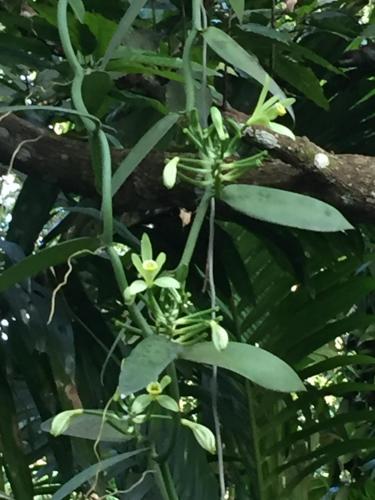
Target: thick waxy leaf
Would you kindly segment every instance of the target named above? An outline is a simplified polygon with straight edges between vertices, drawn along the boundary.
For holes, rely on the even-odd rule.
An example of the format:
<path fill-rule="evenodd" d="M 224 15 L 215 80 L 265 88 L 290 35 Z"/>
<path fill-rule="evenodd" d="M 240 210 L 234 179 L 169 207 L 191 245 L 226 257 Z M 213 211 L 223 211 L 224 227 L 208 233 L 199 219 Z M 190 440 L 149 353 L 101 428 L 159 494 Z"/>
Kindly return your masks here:
<path fill-rule="evenodd" d="M 132 149 L 120 165 L 113 176 L 112 181 L 112 195 L 114 195 L 129 176 L 139 164 L 158 143 L 172 127 L 177 122 L 179 115 L 171 113 L 160 120 L 149 130 L 148 130 Z"/>
<path fill-rule="evenodd" d="M 83 237 L 64 242 L 47 248 L 39 252 L 24 259 L 18 263 L 5 270 L 0 277 L 0 293 L 15 284 L 33 276 L 46 269 L 66 261 L 69 257 L 78 252 L 85 250 L 95 251 L 103 243 L 97 238 L 89 238 Z"/>
<path fill-rule="evenodd" d="M 184 359 L 201 363 L 206 363 L 230 370 L 241 375 L 259 385 L 266 388 L 277 391 L 288 392 L 301 391 L 305 390 L 303 383 L 293 369 L 282 360 L 270 353 L 260 348 L 246 344 L 234 342 L 229 342 L 228 346 L 223 351 L 218 351 L 211 342 L 202 342 L 189 347 L 185 347 L 180 356 Z"/>
<path fill-rule="evenodd" d="M 69 436 L 87 439 L 96 440 L 100 437 L 100 441 L 113 442 L 126 441 L 132 437 L 124 434 L 121 430 L 121 423 L 118 418 L 111 412 L 107 412 L 105 416 L 105 421 L 103 424 L 103 412 L 94 410 L 72 410 L 63 412 L 56 416 L 46 421 L 41 425 L 41 429 L 54 435 L 59 435 L 63 434 Z"/>
<path fill-rule="evenodd" d="M 211 48 L 215 52 L 228 63 L 239 69 L 257 81 L 262 85 L 264 84 L 267 74 L 260 65 L 256 57 L 245 50 L 239 44 L 223 31 L 215 27 L 209 27 L 204 33 L 203 35 L 206 41 Z M 270 79 L 269 89 L 271 93 L 282 98 L 286 97 L 284 93 L 274 80 Z"/>
<path fill-rule="evenodd" d="M 53 496 L 53 500 L 62 500 L 84 483 L 95 476 L 99 473 L 121 462 L 123 462 L 145 451 L 144 449 L 140 449 L 135 451 L 123 453 L 107 459 L 97 463 L 89 467 L 81 472 L 75 476 L 70 480 L 63 485 Z M 123 465 L 123 471 L 126 467 L 126 464 Z M 133 464 L 133 461 L 129 462 Z"/>
<path fill-rule="evenodd" d="M 134 393 L 142 389 L 152 382 L 157 381 L 160 374 L 178 355 L 182 348 L 179 344 L 170 341 L 166 338 L 159 335 L 153 335 L 140 342 L 123 362 L 119 382 L 119 392 L 123 395 Z"/>
<path fill-rule="evenodd" d="M 308 230 L 326 232 L 343 231 L 353 228 L 349 222 L 334 208 L 327 204 L 311 197 L 272 188 L 246 185 L 231 185 L 223 188 L 222 200 L 236 210 L 249 216 L 261 220 L 277 224 Z"/>

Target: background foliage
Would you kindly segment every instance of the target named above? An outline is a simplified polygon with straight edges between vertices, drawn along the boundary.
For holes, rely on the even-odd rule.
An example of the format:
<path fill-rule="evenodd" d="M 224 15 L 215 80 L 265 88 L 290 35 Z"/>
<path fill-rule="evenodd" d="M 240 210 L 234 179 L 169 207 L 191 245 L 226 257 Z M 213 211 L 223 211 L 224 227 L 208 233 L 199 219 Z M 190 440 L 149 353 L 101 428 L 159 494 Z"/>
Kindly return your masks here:
<path fill-rule="evenodd" d="M 374 323 L 373 226 L 357 225 L 353 231 L 325 234 L 278 226 L 233 212 L 216 215 L 215 272 L 217 299 L 230 340 L 265 348 L 291 365 L 305 383 L 307 392 L 287 394 L 266 390 L 226 370 L 219 370 L 218 408 L 221 421 L 228 498 L 238 500 L 297 499 L 373 499 L 374 438 Z M 96 493 L 106 498 L 159 499 L 161 488 L 147 453 L 111 426 L 103 426 L 100 455 L 107 473 L 97 475 L 98 450 L 92 446 L 100 431 L 101 415 L 91 414 L 66 435 L 55 437 L 41 430 L 41 424 L 63 410 L 104 408 L 118 386 L 121 360 L 130 354 L 135 340 L 107 255 L 95 252 L 100 225 L 99 200 L 79 197 L 32 176 L 14 179 L 10 174 L 2 178 L 2 267 L 10 270 L 1 275 L 0 406 L 0 492 L 20 500 L 87 495 L 95 479 Z M 210 25 L 222 29 L 254 56 L 288 96 L 296 97 L 294 124 L 289 116 L 283 120 L 298 135 L 306 135 L 322 147 L 339 152 L 375 155 L 374 18 L 374 1 L 324 1 L 272 2 L 268 0 L 208 2 L 204 4 Z M 87 110 L 102 120 L 112 147 L 132 148 L 158 120 L 185 107 L 182 49 L 192 22 L 191 0 L 95 1 L 70 1 L 68 24 L 73 46 L 86 69 L 82 91 Z M 43 104 L 71 109 L 70 86 L 73 76 L 61 45 L 57 25 L 57 2 L 53 0 L 0 1 L 0 92 L 3 105 Z M 160 423 L 151 430 L 180 500 L 219 499 L 216 456 L 205 453 L 187 428 L 178 427 L 170 444 L 171 428 Z M 166 251 L 169 270 L 177 266 L 190 227 L 183 227 L 177 210 L 160 208 L 154 211 L 116 214 L 116 240 L 123 264 L 133 279 L 128 247 L 137 249 L 142 233 L 148 232 L 155 251 Z M 197 106 L 204 110 L 225 100 L 235 109 L 249 114 L 255 106 L 261 87 L 242 70 L 236 72 L 209 48 L 206 66 L 198 42 L 191 50 L 193 75 L 198 83 L 207 74 L 210 92 L 196 91 Z M 213 428 L 210 387 L 212 373 L 207 366 L 178 360 L 177 377 L 186 416 L 197 416 L 208 428 Z M 22 115 L 35 124 L 84 141 L 88 135 L 79 116 L 30 109 Z M 208 224 L 205 220 L 187 280 L 197 308 L 209 308 L 209 297 L 201 291 L 206 263 Z M 105 68 L 99 65 L 126 9 L 138 14 L 125 36 L 120 50 L 111 55 Z M 173 126 L 155 143 L 160 151 L 174 151 L 186 146 L 180 126 Z M 70 277 L 57 295 L 53 320 L 48 324 L 53 290 L 64 280 L 69 255 L 84 248 L 93 251 L 74 259 Z M 14 182 L 19 183 L 20 191 L 14 203 Z M 15 276 L 15 263 L 24 263 Z"/>

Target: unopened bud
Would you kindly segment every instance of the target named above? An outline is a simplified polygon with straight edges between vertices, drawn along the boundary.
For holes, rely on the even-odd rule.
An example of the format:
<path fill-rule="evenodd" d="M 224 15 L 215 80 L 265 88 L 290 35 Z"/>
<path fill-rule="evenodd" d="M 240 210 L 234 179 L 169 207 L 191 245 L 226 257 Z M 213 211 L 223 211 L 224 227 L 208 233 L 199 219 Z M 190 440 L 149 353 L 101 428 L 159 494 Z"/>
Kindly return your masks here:
<path fill-rule="evenodd" d="M 216 442 L 215 437 L 211 430 L 205 426 L 201 424 L 196 423 L 186 419 L 181 419 L 181 424 L 191 429 L 197 441 L 201 447 L 210 453 L 215 454 L 216 450 Z"/>
<path fill-rule="evenodd" d="M 210 323 L 211 329 L 211 335 L 212 341 L 215 347 L 218 351 L 222 351 L 223 350 L 227 347 L 229 340 L 228 334 L 226 330 L 214 320 L 213 319 Z"/>
<path fill-rule="evenodd" d="M 210 112 L 212 122 L 221 141 L 227 140 L 229 137 L 228 132 L 225 130 L 221 113 L 218 108 L 214 107 L 211 107 Z"/>
<path fill-rule="evenodd" d="M 284 106 L 280 103 L 277 103 L 275 106 L 276 111 L 279 117 L 280 116 L 284 116 L 286 114 L 286 110 Z"/>
<path fill-rule="evenodd" d="M 165 166 L 163 172 L 163 180 L 164 186 L 168 189 L 172 189 L 174 186 L 176 182 L 177 172 L 177 166 L 180 160 L 181 159 L 177 156 L 168 161 L 168 162 Z"/>

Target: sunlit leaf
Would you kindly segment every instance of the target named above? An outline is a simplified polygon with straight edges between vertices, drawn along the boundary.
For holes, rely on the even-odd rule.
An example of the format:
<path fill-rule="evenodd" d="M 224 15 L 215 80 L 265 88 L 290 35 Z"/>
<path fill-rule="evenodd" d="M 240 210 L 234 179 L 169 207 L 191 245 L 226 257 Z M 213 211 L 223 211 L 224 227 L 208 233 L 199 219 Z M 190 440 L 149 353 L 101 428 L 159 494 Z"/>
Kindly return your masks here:
<path fill-rule="evenodd" d="M 333 207 L 312 197 L 272 188 L 239 184 L 227 186 L 223 189 L 222 200 L 236 210 L 254 218 L 277 224 L 309 230 L 325 232 L 341 231 L 353 229 L 352 225 Z"/>
<path fill-rule="evenodd" d="M 178 355 L 181 350 L 181 346 L 160 335 L 153 335 L 143 340 L 133 349 L 128 357 L 123 360 L 119 382 L 119 392 L 123 395 L 134 393 L 144 388 L 150 383 L 158 380 L 160 374 Z"/>
<path fill-rule="evenodd" d="M 229 342 L 228 346 L 223 351 L 218 351 L 211 342 L 202 342 L 189 347 L 185 347 L 179 356 L 185 359 L 200 363 L 209 364 L 230 370 L 241 375 L 246 378 L 263 387 L 276 391 L 288 392 L 301 391 L 305 390 L 304 385 L 294 370 L 281 359 L 266 351 L 260 348 L 245 344 L 234 342 Z"/>

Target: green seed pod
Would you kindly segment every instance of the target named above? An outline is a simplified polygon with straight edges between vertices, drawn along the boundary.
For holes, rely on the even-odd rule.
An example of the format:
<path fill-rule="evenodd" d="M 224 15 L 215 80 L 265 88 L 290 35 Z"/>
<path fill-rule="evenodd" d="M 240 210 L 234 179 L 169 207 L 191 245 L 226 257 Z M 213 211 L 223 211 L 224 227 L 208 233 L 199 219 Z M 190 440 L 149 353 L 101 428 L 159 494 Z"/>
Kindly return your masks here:
<path fill-rule="evenodd" d="M 176 182 L 177 172 L 177 166 L 181 158 L 177 156 L 173 158 L 165 165 L 163 172 L 163 180 L 164 186 L 168 189 L 172 189 L 174 186 Z"/>
<path fill-rule="evenodd" d="M 225 129 L 221 113 L 218 108 L 214 107 L 211 107 L 210 112 L 212 122 L 216 130 L 218 136 L 221 141 L 225 141 L 229 138 L 229 134 L 228 133 Z"/>

